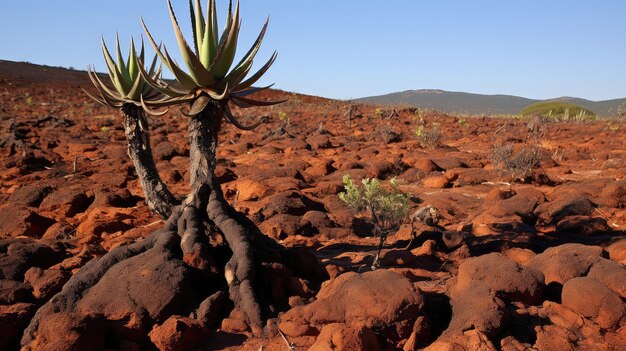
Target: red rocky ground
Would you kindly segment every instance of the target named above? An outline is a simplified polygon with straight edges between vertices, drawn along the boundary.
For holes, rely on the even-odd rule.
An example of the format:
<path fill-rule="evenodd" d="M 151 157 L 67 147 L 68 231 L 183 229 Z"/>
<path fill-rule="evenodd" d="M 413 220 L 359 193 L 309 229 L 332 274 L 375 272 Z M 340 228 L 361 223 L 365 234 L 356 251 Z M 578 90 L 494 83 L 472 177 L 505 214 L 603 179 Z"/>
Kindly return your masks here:
<path fill-rule="evenodd" d="M 283 336 L 299 350 L 626 350 L 626 178 L 626 127 L 623 123 L 545 124 L 539 142 L 543 164 L 529 184 L 503 182 L 490 162 L 494 139 L 523 142 L 528 122 L 509 119 L 469 118 L 466 124 L 446 115 L 426 114 L 426 122 L 440 122 L 443 134 L 440 148 L 421 148 L 415 136 L 414 111 L 406 108 L 390 119 L 377 118 L 373 106 L 360 106 L 361 117 L 348 120 L 349 103 L 275 91 L 260 98 L 288 98 L 285 104 L 265 109 L 235 111 L 241 116 L 271 115 L 273 121 L 250 133 L 226 125 L 221 136 L 218 173 L 229 201 L 255 221 L 264 232 L 289 247 L 303 247 L 315 253 L 331 278 L 318 291 L 305 280 L 288 279 L 283 266 L 266 267 L 267 288 L 289 301 L 288 310 L 270 323 L 276 326 L 266 339 L 252 338 L 239 313 L 227 305 L 217 313 L 198 310 L 187 316 L 171 316 L 168 309 L 185 303 L 187 278 L 176 279 L 181 266 L 161 265 L 157 256 L 126 264 L 113 281 L 102 281 L 85 294 L 76 312 L 61 314 L 43 324 L 28 350 L 100 349 L 135 350 L 289 350 Z M 164 223 L 147 208 L 132 164 L 128 157 L 119 113 L 96 105 L 81 93 L 80 87 L 89 87 L 85 73 L 0 61 L 0 350 L 18 349 L 23 331 L 39 306 L 53 297 L 82 266 L 118 246 L 140 241 Z M 438 227 L 416 226 L 417 239 L 407 250 L 412 228 L 407 225 L 390 239 L 382 260 L 384 269 L 370 271 L 376 239 L 367 237 L 368 229 L 338 198 L 345 173 L 355 178 L 372 177 L 402 179 L 402 190 L 411 194 L 414 210 L 432 204 L 443 217 Z M 161 175 L 175 193 L 185 194 L 188 177 L 186 119 L 177 110 L 162 118 L 151 118 L 152 145 Z M 280 111 L 290 119 L 281 130 Z"/>

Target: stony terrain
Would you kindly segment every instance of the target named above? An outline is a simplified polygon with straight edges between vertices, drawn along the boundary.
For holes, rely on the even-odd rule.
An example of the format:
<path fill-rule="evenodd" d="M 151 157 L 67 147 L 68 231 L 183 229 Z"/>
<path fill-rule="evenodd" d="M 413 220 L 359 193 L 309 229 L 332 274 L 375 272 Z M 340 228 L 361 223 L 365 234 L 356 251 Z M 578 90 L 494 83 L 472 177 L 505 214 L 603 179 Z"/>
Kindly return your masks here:
<path fill-rule="evenodd" d="M 326 271 L 309 273 L 327 280 L 319 287 L 310 280 L 294 278 L 283 265 L 269 266 L 260 276 L 267 293 L 286 302 L 277 317 L 269 320 L 265 338 L 253 338 L 241 317 L 226 300 L 208 312 L 196 303 L 198 291 L 205 289 L 183 261 L 165 264 L 158 258 L 168 252 L 154 250 L 119 267 L 82 295 L 75 310 L 39 321 L 40 328 L 23 347 L 28 350 L 112 350 L 289 350 L 288 342 L 298 350 L 626 350 L 626 124 L 602 121 L 583 124 L 544 123 L 536 142 L 541 148 L 541 165 L 524 184 L 500 177 L 489 157 L 495 144 L 508 141 L 523 146 L 528 132 L 528 120 L 460 118 L 432 113 L 422 116 L 427 123 L 440 123 L 443 137 L 438 148 L 423 148 L 415 137 L 415 110 L 405 108 L 390 118 L 381 118 L 373 106 L 362 106 L 349 118 L 350 103 L 276 91 L 259 98 L 286 98 L 287 103 L 271 108 L 234 111 L 243 119 L 269 114 L 271 122 L 250 133 L 226 125 L 221 134 L 218 174 L 230 203 L 250 217 L 267 234 L 295 251 L 303 271 L 312 270 L 316 256 Z M 0 350 L 15 350 L 37 309 L 54 296 L 87 263 L 120 246 L 140 242 L 164 223 L 146 207 L 140 185 L 127 152 L 119 113 L 93 104 L 79 89 L 90 87 L 84 73 L 0 61 Z M 402 190 L 411 194 L 413 211 L 431 204 L 442 217 L 437 225 L 408 224 L 389 239 L 382 259 L 383 269 L 370 271 L 377 239 L 369 237 L 369 226 L 338 199 L 345 173 L 355 177 L 399 178 Z M 176 110 L 166 116 L 150 119 L 154 152 L 163 178 L 177 194 L 186 194 L 188 145 L 185 118 Z M 172 315 L 171 310 L 188 309 L 189 315 Z M 214 260 L 223 260 L 227 252 L 217 252 Z M 211 299 L 225 299 L 218 291 Z"/>

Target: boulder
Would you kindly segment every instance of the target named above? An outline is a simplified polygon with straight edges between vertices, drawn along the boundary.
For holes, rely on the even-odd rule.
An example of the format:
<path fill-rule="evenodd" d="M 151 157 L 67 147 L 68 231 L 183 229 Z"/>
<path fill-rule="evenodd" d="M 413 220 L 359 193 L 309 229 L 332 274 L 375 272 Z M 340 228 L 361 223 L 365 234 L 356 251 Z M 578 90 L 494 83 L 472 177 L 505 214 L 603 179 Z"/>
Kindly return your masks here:
<path fill-rule="evenodd" d="M 570 243 L 550 248 L 532 258 L 527 262 L 526 266 L 542 272 L 545 278 L 545 284 L 556 283 L 561 285 L 565 284 L 568 280 L 585 275 L 593 264 L 601 259 L 603 248 L 596 246 L 589 246 L 581 244 Z"/>
<path fill-rule="evenodd" d="M 0 279 L 0 304 L 5 305 L 11 305 L 15 303 L 22 302 L 27 302 L 32 299 L 31 294 L 31 288 L 26 284 L 17 281 L 4 279 Z"/>
<path fill-rule="evenodd" d="M 619 295 L 594 278 L 588 277 L 581 277 L 568 280 L 563 287 L 562 296 L 562 304 L 566 307 L 583 316 L 583 317 L 591 319 L 604 329 L 612 329 L 618 326 L 620 322 L 626 315 L 626 305 L 622 300 Z"/>
<path fill-rule="evenodd" d="M 181 351 L 198 349 L 200 345 L 206 342 L 208 331 L 201 322 L 190 318 L 179 316 L 172 316 L 160 325 L 155 325 L 149 334 L 149 338 L 159 351 Z"/>
<path fill-rule="evenodd" d="M 31 208 L 24 206 L 12 204 L 6 204 L 0 207 L 0 238 L 10 238 L 22 236 L 37 238 L 41 237 L 51 225 L 55 223 L 53 219 L 40 215 Z"/>
<path fill-rule="evenodd" d="M 135 328 L 149 327 L 146 323 L 162 320 L 166 316 L 172 315 L 176 311 L 185 310 L 196 303 L 196 297 L 193 291 L 189 270 L 182 261 L 172 258 L 171 253 L 155 248 L 125 260 L 115 265 L 107 271 L 97 284 L 87 290 L 82 298 L 77 304 L 76 311 L 85 314 L 95 313 L 105 316 L 108 321 L 136 321 L 141 325 L 133 326 Z"/>
<path fill-rule="evenodd" d="M 421 292 L 407 279 L 397 273 L 386 270 L 378 270 L 359 274 L 353 272 L 345 273 L 323 285 L 314 302 L 310 304 L 296 307 L 286 312 L 281 318 L 280 327 L 286 334 L 295 337 L 323 329 L 325 325 L 333 323 L 342 323 L 352 328 L 369 328 L 377 334 L 396 342 L 409 337 L 412 331 L 413 324 L 422 309 L 424 301 Z"/>
<path fill-rule="evenodd" d="M 325 325 L 314 344 L 310 347 L 308 351 L 380 351 L 381 347 L 376 335 L 372 330 L 363 326 L 353 327 L 338 323 L 334 323 Z"/>
<path fill-rule="evenodd" d="M 467 290 L 477 286 L 486 288 L 492 293 L 507 301 L 519 301 L 528 304 L 536 304 L 541 302 L 543 294 L 543 287 L 544 279 L 543 274 L 536 269 L 525 267 L 505 257 L 498 253 L 491 253 L 479 257 L 471 258 L 465 261 L 460 265 L 455 289 L 458 291 Z"/>
<path fill-rule="evenodd" d="M 33 287 L 33 296 L 36 298 L 45 300 L 51 297 L 55 294 L 60 291 L 64 284 L 71 278 L 71 272 L 55 269 L 50 269 L 46 270 L 36 267 L 31 267 L 25 274 L 25 281 Z"/>
<path fill-rule="evenodd" d="M 54 351 L 77 350 L 103 350 L 105 347 L 105 342 L 107 330 L 104 318 L 101 316 L 90 314 L 86 315 L 74 313 L 63 312 L 47 315 L 41 319 L 37 336 L 29 345 L 23 345 L 22 351 Z"/>
<path fill-rule="evenodd" d="M 549 202 L 544 203 L 538 206 L 535 210 L 535 214 L 538 218 L 540 225 L 555 225 L 564 218 L 568 216 L 581 215 L 590 216 L 594 210 L 593 204 L 586 195 L 572 191 L 569 192 L 565 192 L 556 198 Z"/>
<path fill-rule="evenodd" d="M 592 266 L 587 276 L 596 280 L 602 283 L 618 294 L 622 298 L 626 299 L 626 268 L 620 264 L 614 261 L 606 259 L 601 259 Z"/>
<path fill-rule="evenodd" d="M 66 217 L 73 217 L 77 214 L 85 211 L 90 206 L 95 197 L 87 195 L 84 188 L 74 187 L 61 187 L 56 190 L 47 196 L 45 198 L 39 207 L 40 211 L 47 212 L 53 212 L 58 216 L 63 218 Z"/>

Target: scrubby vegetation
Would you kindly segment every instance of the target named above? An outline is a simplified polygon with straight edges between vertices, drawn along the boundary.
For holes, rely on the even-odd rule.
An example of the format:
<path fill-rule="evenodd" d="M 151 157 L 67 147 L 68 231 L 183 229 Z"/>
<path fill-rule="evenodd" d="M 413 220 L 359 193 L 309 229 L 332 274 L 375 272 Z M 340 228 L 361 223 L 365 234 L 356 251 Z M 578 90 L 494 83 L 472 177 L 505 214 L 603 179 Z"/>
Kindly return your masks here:
<path fill-rule="evenodd" d="M 521 116 L 538 116 L 552 120 L 563 121 L 572 121 L 581 122 L 595 120 L 597 117 L 595 113 L 582 107 L 569 103 L 554 101 L 547 102 L 541 102 L 529 106 L 520 111 Z"/>
<path fill-rule="evenodd" d="M 383 186 L 378 179 L 372 178 L 367 178 L 362 180 L 361 185 L 355 184 L 350 175 L 344 175 L 343 180 L 345 191 L 338 194 L 339 198 L 351 208 L 369 221 L 374 227 L 373 234 L 379 237 L 379 244 L 377 254 L 371 267 L 378 268 L 380 264 L 380 255 L 388 235 L 397 231 L 408 215 L 410 210 L 409 203 L 409 196 L 401 192 L 398 188 L 398 182 L 395 178 L 390 180 L 387 187 Z"/>

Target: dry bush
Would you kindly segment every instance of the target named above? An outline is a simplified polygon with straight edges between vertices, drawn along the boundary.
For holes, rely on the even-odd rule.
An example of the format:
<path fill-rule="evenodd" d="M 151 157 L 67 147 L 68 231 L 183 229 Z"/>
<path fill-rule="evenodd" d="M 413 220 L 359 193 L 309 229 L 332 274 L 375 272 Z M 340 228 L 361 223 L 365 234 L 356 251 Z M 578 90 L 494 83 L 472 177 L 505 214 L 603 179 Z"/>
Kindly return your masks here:
<path fill-rule="evenodd" d="M 525 144 L 516 150 L 514 143 L 508 143 L 494 146 L 491 156 L 492 163 L 500 176 L 507 178 L 513 181 L 518 180 L 524 181 L 530 177 L 535 169 L 540 167 L 540 147 L 536 145 Z"/>
<path fill-rule="evenodd" d="M 431 123 L 429 127 L 427 124 L 420 125 L 416 128 L 415 133 L 422 147 L 427 147 L 432 149 L 439 146 L 441 140 L 442 134 L 439 123 Z"/>

